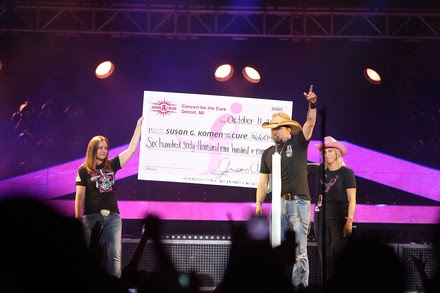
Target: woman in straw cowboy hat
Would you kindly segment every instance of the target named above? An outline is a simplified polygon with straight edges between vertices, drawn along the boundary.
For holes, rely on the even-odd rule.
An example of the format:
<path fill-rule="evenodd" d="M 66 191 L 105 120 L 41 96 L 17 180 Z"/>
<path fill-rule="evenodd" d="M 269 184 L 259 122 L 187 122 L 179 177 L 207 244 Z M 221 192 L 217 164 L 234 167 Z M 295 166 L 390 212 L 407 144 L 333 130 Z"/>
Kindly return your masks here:
<path fill-rule="evenodd" d="M 324 160 L 323 164 L 308 164 L 308 170 L 310 175 L 315 175 L 316 180 L 317 202 L 315 206 L 314 221 L 315 236 L 317 240 L 320 257 L 324 267 L 323 274 L 326 280 L 332 279 L 334 272 L 334 262 L 338 257 L 352 232 L 352 227 L 356 203 L 356 182 L 353 170 L 345 165 L 343 158 L 347 153 L 347 147 L 342 143 L 330 136 L 326 136 L 321 144 L 316 145 L 319 151 L 323 152 Z"/>
<path fill-rule="evenodd" d="M 293 287 L 297 289 L 303 287 L 307 287 L 309 279 L 309 264 L 307 250 L 307 237 L 310 231 L 310 219 L 311 215 L 310 204 L 310 195 L 307 177 L 307 153 L 309 142 L 311 138 L 316 121 L 316 105 L 317 97 L 313 90 L 313 85 L 311 85 L 308 93 L 304 92 L 304 95 L 309 103 L 306 121 L 302 127 L 297 121 L 291 120 L 289 115 L 285 113 L 274 113 L 270 122 L 263 123 L 261 127 L 271 129 L 271 134 L 275 144 L 264 151 L 261 158 L 260 175 L 259 181 L 256 192 L 256 215 L 263 215 L 263 210 L 262 206 L 266 196 L 267 190 L 272 172 L 272 157 L 275 151 L 279 153 L 281 157 L 281 239 L 283 240 L 285 235 L 285 231 L 294 229 L 297 243 L 296 252 L 296 258 L 293 262 L 292 279 Z"/>

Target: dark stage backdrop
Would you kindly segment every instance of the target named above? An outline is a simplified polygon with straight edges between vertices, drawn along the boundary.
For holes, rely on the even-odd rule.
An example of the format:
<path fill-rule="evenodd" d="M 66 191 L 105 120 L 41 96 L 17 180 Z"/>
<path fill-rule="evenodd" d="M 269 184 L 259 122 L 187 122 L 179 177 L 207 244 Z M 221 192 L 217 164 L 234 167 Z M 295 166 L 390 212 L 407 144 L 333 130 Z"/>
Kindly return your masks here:
<path fill-rule="evenodd" d="M 357 203 L 368 208 L 383 208 L 381 213 L 363 214 L 357 228 L 372 230 L 398 240 L 421 242 L 430 241 L 431 226 L 438 220 L 439 188 L 433 183 L 440 170 L 439 141 L 439 100 L 436 87 L 439 83 L 439 43 L 432 41 L 406 42 L 395 40 L 372 40 L 363 42 L 346 40 L 285 41 L 268 39 L 238 40 L 215 38 L 195 40 L 176 40 L 161 38 L 113 38 L 109 36 L 61 36 L 32 34 L 0 36 L 0 57 L 3 61 L 0 77 L 0 150 L 5 159 L 0 169 L 0 183 L 4 192 L 12 185 L 24 192 L 35 193 L 45 199 L 65 203 L 64 208 L 73 213 L 74 173 L 84 156 L 89 139 L 98 134 L 108 137 L 112 148 L 124 147 L 130 140 L 136 122 L 141 113 L 144 90 L 254 97 L 294 101 L 294 119 L 303 124 L 308 105 L 302 94 L 312 83 L 318 96 L 319 114 L 312 141 L 320 141 L 325 134 L 346 142 L 354 149 L 362 150 L 362 155 L 352 162 L 362 176 L 357 176 Z M 256 195 L 254 188 L 244 188 L 138 180 L 132 166 L 117 179 L 117 194 L 123 208 L 124 234 L 135 237 L 139 235 L 142 209 L 164 213 L 174 206 L 176 214 L 167 214 L 167 233 L 186 234 L 228 234 L 227 215 L 212 215 L 217 211 L 227 212 L 244 206 L 244 211 L 252 213 Z M 212 76 L 216 66 L 226 61 L 236 66 L 236 73 L 228 83 L 218 83 Z M 115 61 L 115 72 L 109 79 L 99 80 L 93 74 L 97 62 L 109 58 Z M 251 64 L 261 70 L 262 80 L 259 84 L 250 84 L 239 74 L 244 64 Z M 365 80 L 362 71 L 366 65 L 376 66 L 383 75 L 383 83 L 376 87 Z M 30 104 L 20 125 L 14 114 L 27 99 Z M 405 222 L 390 222 L 379 215 L 408 215 Z M 384 183 L 382 179 L 391 171 L 395 176 Z M 377 169 L 365 169 L 374 159 Z M 27 129 L 32 135 L 18 136 Z M 247 214 L 243 212 L 238 220 L 243 220 Z M 188 207 L 189 213 L 181 214 Z"/>

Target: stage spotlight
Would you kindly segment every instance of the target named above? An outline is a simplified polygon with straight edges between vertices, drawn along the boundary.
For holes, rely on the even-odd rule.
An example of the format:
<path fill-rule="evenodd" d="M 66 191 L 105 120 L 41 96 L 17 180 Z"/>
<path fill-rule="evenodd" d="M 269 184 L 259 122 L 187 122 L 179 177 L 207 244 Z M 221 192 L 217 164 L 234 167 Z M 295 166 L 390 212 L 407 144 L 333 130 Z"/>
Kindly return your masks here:
<path fill-rule="evenodd" d="M 379 74 L 374 69 L 370 68 L 365 68 L 364 71 L 364 76 L 371 84 L 378 85 L 381 83 L 381 78 Z"/>
<path fill-rule="evenodd" d="M 247 80 L 252 83 L 259 83 L 261 79 L 260 75 L 257 70 L 252 67 L 247 66 L 243 68 L 242 73 L 246 80 Z"/>
<path fill-rule="evenodd" d="M 95 71 L 96 77 L 98 77 L 100 79 L 104 79 L 108 77 L 113 73 L 114 69 L 114 64 L 110 61 L 104 61 L 98 65 Z"/>
<path fill-rule="evenodd" d="M 223 64 L 216 69 L 215 73 L 215 77 L 217 81 L 224 82 L 230 79 L 234 73 L 234 68 L 229 64 Z"/>

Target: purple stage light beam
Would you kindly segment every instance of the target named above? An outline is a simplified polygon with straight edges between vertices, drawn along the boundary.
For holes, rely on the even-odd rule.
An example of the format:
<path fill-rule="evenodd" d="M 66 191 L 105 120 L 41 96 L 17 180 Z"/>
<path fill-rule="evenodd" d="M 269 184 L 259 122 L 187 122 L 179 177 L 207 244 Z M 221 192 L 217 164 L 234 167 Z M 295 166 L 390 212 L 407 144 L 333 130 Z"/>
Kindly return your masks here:
<path fill-rule="evenodd" d="M 440 198 L 439 188 L 437 184 L 440 178 L 439 170 L 429 168 L 364 148 L 345 142 L 349 151 L 348 155 L 344 159 L 348 165 L 352 168 L 357 176 L 439 202 Z M 146 202 L 120 201 L 119 204 L 123 218 L 134 219 L 142 218 L 147 213 L 154 213 L 159 215 L 164 219 L 187 220 L 245 220 L 255 211 L 252 203 L 232 203 L 168 202 Z M 70 200 L 57 200 L 56 198 L 75 192 L 75 177 L 78 166 L 83 162 L 84 157 L 71 162 L 8 179 L 0 181 L 0 197 L 17 192 L 25 191 L 35 197 L 45 200 L 51 200 L 51 203 L 67 215 L 73 214 L 74 202 Z M 406 206 L 366 205 L 358 204 L 356 212 L 356 221 L 374 223 L 411 223 L 430 224 L 439 222 L 440 206 Z M 139 159 L 139 151 L 137 151 L 129 162 L 118 173 L 118 179 L 136 175 L 138 171 Z M 314 147 L 320 141 L 311 141 L 309 148 L 309 161 L 316 162 L 321 162 L 321 153 Z M 110 151 L 110 156 L 116 155 L 128 147 L 124 145 Z M 270 208 L 270 204 L 265 204 L 266 209 Z"/>

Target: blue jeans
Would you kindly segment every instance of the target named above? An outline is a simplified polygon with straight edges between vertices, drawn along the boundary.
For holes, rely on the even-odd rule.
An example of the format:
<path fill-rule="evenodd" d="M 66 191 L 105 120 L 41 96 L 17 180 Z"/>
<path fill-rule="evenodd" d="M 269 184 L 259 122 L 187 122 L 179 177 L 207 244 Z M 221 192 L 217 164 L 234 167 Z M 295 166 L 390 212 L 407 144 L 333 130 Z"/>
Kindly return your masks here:
<path fill-rule="evenodd" d="M 115 276 L 119 278 L 121 274 L 121 263 L 122 241 L 122 222 L 121 217 L 119 213 L 114 213 L 104 216 L 99 213 L 94 213 L 96 214 L 84 215 L 82 220 L 83 224 L 86 241 L 88 246 L 90 243 L 91 232 L 96 221 L 101 221 L 103 229 L 102 232 L 101 241 L 105 244 L 107 255 L 107 260 L 106 269 L 108 273 Z"/>
<path fill-rule="evenodd" d="M 311 206 L 310 201 L 302 199 L 296 196 L 295 196 L 293 200 L 287 201 L 281 198 L 281 232 L 282 230 L 281 240 L 284 241 L 285 237 L 285 231 L 289 230 L 293 230 L 295 234 L 297 246 L 296 249 L 296 258 L 293 266 L 292 275 L 292 283 L 295 288 L 308 287 L 309 277 L 309 263 L 307 249 L 307 239 L 311 226 Z"/>

